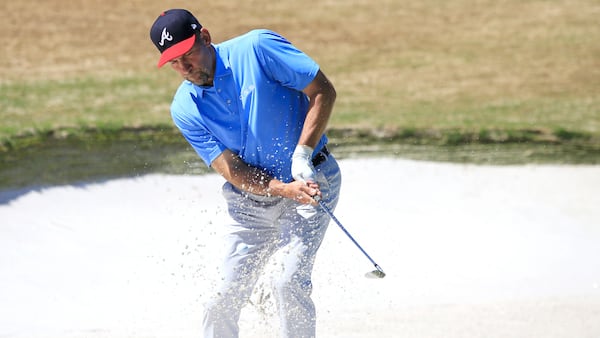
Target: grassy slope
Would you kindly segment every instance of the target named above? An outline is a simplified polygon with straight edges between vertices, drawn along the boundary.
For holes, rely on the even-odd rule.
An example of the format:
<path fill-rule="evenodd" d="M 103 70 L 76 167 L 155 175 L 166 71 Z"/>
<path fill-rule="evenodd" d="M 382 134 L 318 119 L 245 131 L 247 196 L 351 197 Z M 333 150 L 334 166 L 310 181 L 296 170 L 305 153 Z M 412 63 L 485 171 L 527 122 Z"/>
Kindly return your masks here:
<path fill-rule="evenodd" d="M 592 0 L 522 1 L 465 0 L 408 2 L 392 0 L 370 1 L 366 0 L 280 1 L 253 0 L 236 3 L 230 2 L 194 3 L 175 1 L 169 6 L 190 8 L 211 32 L 216 43 L 253 28 L 264 27 L 279 31 L 317 60 L 336 86 L 339 96 L 331 127 L 338 129 L 351 128 L 380 129 L 391 135 L 403 135 L 424 139 L 458 134 L 457 140 L 505 140 L 509 134 L 531 135 L 524 140 L 568 139 L 582 135 L 585 142 L 597 142 L 600 137 L 600 29 L 598 22 L 600 3 Z M 76 132 L 89 128 L 170 126 L 168 107 L 171 96 L 180 79 L 169 69 L 155 69 L 157 53 L 148 38 L 148 28 L 158 13 L 165 8 L 162 1 L 68 0 L 10 1 L 5 11 L 12 14 L 0 22 L 0 43 L 7 52 L 0 54 L 0 139 L 5 145 L 14 144 L 17 135 L 44 135 L 51 131 Z"/>

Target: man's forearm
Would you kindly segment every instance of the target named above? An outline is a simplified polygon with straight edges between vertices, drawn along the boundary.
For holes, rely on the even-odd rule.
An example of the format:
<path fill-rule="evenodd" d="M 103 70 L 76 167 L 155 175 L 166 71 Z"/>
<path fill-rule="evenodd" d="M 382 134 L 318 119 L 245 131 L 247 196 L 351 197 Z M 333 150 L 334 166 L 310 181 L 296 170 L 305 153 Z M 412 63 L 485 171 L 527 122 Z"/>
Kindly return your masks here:
<path fill-rule="evenodd" d="M 282 183 L 258 168 L 247 166 L 237 178 L 236 183 L 229 181 L 233 184 L 236 185 L 239 189 L 257 195 L 267 196 L 276 195 L 274 190 L 277 186 L 277 182 Z"/>
<path fill-rule="evenodd" d="M 320 70 L 314 80 L 303 90 L 310 99 L 309 107 L 300 138 L 298 144 L 301 145 L 306 145 L 313 148 L 317 145 L 326 128 L 333 109 L 336 98 L 336 92 L 333 86 Z"/>
<path fill-rule="evenodd" d="M 226 180 L 239 189 L 258 195 L 268 195 L 269 183 L 273 178 L 265 172 L 255 167 L 250 166 L 241 159 L 235 154 L 229 150 L 226 150 L 211 163 L 211 167 L 218 173 L 223 176 Z"/>

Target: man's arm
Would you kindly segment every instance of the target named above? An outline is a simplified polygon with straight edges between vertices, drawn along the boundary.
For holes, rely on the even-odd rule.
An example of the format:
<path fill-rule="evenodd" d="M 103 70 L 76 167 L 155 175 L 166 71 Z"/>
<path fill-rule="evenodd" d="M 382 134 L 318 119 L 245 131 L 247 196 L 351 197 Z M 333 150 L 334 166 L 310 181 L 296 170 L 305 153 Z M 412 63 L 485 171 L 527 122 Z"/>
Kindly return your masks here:
<path fill-rule="evenodd" d="M 297 145 L 292 156 L 292 175 L 296 181 L 314 182 L 315 170 L 311 162 L 312 155 L 315 147 L 324 133 L 334 106 L 336 96 L 336 92 L 333 86 L 323 73 L 319 70 L 316 76 L 311 82 L 303 91 L 310 99 L 309 107 L 300 137 Z"/>
<path fill-rule="evenodd" d="M 300 138 L 298 144 L 308 146 L 314 149 L 318 143 L 326 128 L 333 109 L 336 98 L 336 91 L 332 84 L 323 73 L 319 70 L 313 81 L 302 91 L 309 97 L 310 101 L 309 108 Z"/>
<path fill-rule="evenodd" d="M 318 185 L 295 181 L 290 183 L 285 183 L 272 177 L 260 169 L 247 164 L 238 156 L 229 150 L 226 150 L 211 163 L 211 167 L 233 185 L 239 189 L 256 195 L 273 196 L 279 196 L 295 200 L 301 203 L 317 205 L 312 196 L 319 195 Z"/>

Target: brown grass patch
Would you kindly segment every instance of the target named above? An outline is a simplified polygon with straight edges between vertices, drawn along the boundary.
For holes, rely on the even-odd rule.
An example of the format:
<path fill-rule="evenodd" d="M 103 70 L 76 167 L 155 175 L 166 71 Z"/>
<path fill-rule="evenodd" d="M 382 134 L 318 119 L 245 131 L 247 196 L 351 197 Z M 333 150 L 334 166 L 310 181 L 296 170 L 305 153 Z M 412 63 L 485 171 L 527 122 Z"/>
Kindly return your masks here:
<path fill-rule="evenodd" d="M 268 28 L 278 31 L 315 58 L 334 82 L 340 94 L 333 123 L 348 125 L 362 125 L 372 123 L 369 114 L 375 114 L 377 123 L 439 127 L 456 127 L 472 121 L 503 126 L 530 115 L 534 124 L 545 123 L 544 118 L 566 122 L 565 113 L 590 122 L 586 129 L 592 132 L 600 131 L 599 101 L 600 93 L 600 2 L 593 0 L 524 1 L 520 0 L 436 1 L 359 0 L 291 1 L 250 0 L 241 2 L 225 1 L 200 2 L 172 1 L 168 6 L 189 8 L 211 32 L 216 43 L 255 28 Z M 148 30 L 155 17 L 167 7 L 164 1 L 70 0 L 11 0 L 4 3 L 4 16 L 0 23 L 0 80 L 5 84 L 88 77 L 113 77 L 171 71 L 168 69 L 156 70 L 157 52 L 148 37 Z M 174 81 L 163 84 L 171 89 L 178 78 L 173 74 L 168 74 Z M 546 105 L 538 114 L 532 107 Z M 495 107 L 503 107 L 500 115 L 495 115 Z M 556 101 L 567 108 L 554 108 Z M 57 102 L 68 100 L 66 95 Z"/>

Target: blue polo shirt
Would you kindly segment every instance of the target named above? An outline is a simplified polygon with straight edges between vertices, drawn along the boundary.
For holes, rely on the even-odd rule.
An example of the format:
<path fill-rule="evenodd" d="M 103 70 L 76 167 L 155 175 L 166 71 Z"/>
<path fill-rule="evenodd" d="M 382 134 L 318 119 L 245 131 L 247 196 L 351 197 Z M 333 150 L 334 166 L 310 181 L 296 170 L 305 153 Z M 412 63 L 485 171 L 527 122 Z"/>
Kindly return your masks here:
<path fill-rule="evenodd" d="M 291 181 L 291 157 L 299 138 L 309 105 L 309 99 L 302 91 L 315 77 L 319 69 L 318 64 L 278 34 L 267 30 L 254 30 L 236 38 L 214 45 L 216 52 L 216 67 L 213 87 L 197 86 L 188 81 L 183 81 L 176 93 L 171 106 L 171 113 L 174 123 L 208 167 L 226 148 L 237 154 L 247 163 L 263 169 L 276 178 L 286 182 Z M 328 141 L 324 134 L 315 149 L 320 149 Z"/>

